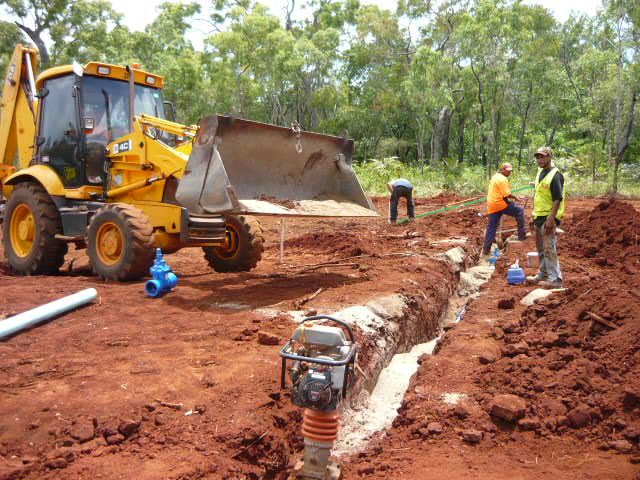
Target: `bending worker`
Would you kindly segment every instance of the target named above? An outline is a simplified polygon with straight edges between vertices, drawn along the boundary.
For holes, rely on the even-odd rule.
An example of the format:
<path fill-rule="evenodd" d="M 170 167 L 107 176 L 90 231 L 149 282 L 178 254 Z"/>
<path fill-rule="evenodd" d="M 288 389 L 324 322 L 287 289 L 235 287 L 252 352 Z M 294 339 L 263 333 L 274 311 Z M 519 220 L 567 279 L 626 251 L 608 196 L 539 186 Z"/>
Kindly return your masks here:
<path fill-rule="evenodd" d="M 487 203 L 488 223 L 483 248 L 483 254 L 488 255 L 495 237 L 500 218 L 505 214 L 516 218 L 518 229 L 518 239 L 523 241 L 526 237 L 526 230 L 524 216 L 524 209 L 517 202 L 520 200 L 515 196 L 511 194 L 511 187 L 508 178 L 514 169 L 510 163 L 503 163 L 498 171 L 490 180 L 487 198 Z"/>
<path fill-rule="evenodd" d="M 564 177 L 552 163 L 553 153 L 550 147 L 540 147 L 535 154 L 539 169 L 535 179 L 535 188 L 533 212 L 533 221 L 535 225 L 536 243 L 539 259 L 539 272 L 534 276 L 527 277 L 527 283 L 539 285 L 546 288 L 560 288 L 563 284 L 563 280 L 557 253 L 557 244 L 556 229 L 563 217 L 565 206 L 565 200 Z"/>
<path fill-rule="evenodd" d="M 405 197 L 407 208 L 407 216 L 411 219 L 415 218 L 414 206 L 413 197 L 412 199 L 413 186 L 410 181 L 402 178 L 387 182 L 387 188 L 391 193 L 389 211 L 389 221 L 391 224 L 395 224 L 397 220 L 398 210 L 398 202 L 401 197 Z"/>

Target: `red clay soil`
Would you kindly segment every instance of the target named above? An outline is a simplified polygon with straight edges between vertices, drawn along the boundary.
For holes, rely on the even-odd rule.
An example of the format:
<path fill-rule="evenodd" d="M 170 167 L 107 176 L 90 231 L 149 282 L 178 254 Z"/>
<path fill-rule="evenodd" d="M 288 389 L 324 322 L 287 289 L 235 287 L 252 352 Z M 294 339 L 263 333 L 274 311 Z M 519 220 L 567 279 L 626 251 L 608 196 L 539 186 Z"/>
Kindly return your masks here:
<path fill-rule="evenodd" d="M 599 203 L 591 212 L 585 212 L 575 217 L 574 222 L 569 228 L 572 249 L 590 259 L 603 266 L 614 266 L 633 277 L 638 271 L 638 260 L 640 256 L 640 245 L 639 241 L 640 229 L 640 217 L 629 203 L 612 199 Z"/>
<path fill-rule="evenodd" d="M 296 247 L 311 251 L 324 251 L 335 254 L 340 257 L 353 257 L 372 253 L 366 245 L 364 240 L 360 238 L 357 234 L 353 233 L 349 229 L 345 232 L 328 233 L 318 232 L 312 232 L 288 241 L 285 244 L 287 248 Z"/>
<path fill-rule="evenodd" d="M 159 300 L 144 297 L 143 282 L 105 283 L 90 275 L 84 251 L 71 251 L 60 275 L 53 277 L 20 277 L 11 275 L 5 263 L 0 263 L 0 316 L 8 316 L 87 287 L 98 288 L 100 301 L 0 343 L 0 479 L 129 479 L 285 479 L 302 449 L 299 409 L 292 407 L 288 393 L 279 389 L 279 348 L 291 335 L 294 325 L 286 312 L 292 310 L 325 313 L 392 293 L 404 293 L 425 322 L 435 322 L 455 284 L 455 274 L 443 263 L 430 258 L 468 237 L 464 248 L 477 254 L 485 223 L 475 207 L 458 212 L 432 216 L 402 227 L 389 227 L 383 219 L 287 219 L 285 263 L 279 264 L 278 220 L 265 220 L 267 247 L 260 266 L 250 273 L 218 274 L 211 271 L 199 250 L 183 250 L 166 258 L 181 279 L 177 289 Z M 559 241 L 569 291 L 526 311 L 516 302 L 513 310 L 497 309 L 497 301 L 524 296 L 526 287 L 510 287 L 496 274 L 481 296 L 470 304 L 464 321 L 446 335 L 440 353 L 423 361 L 396 422 L 385 438 L 345 463 L 346 478 L 542 479 L 633 479 L 638 467 L 629 462 L 638 456 L 637 440 L 631 435 L 640 415 L 633 396 L 637 385 L 637 311 L 629 285 L 637 285 L 637 262 L 629 264 L 630 273 L 620 273 L 618 257 L 609 265 L 606 249 L 587 259 L 577 254 L 565 236 Z M 526 403 L 524 419 L 539 418 L 539 426 L 499 423 L 485 412 L 490 395 L 520 394 Z M 562 417 L 584 403 L 589 421 L 580 429 L 566 424 Z M 445 196 L 419 201 L 418 213 L 461 199 Z M 372 342 L 359 331 L 360 361 L 365 371 Z M 442 393 L 467 393 L 461 408 L 440 402 Z M 470 444 L 461 438 L 461 430 L 481 431 L 480 444 Z M 583 316 L 587 310 L 616 325 L 613 329 Z M 618 453 L 625 444 L 609 445 L 609 441 L 630 441 L 631 453 Z M 553 415 L 543 410 L 546 397 L 556 401 Z M 381 212 L 386 212 L 387 199 L 374 199 Z M 550 343 L 545 326 L 559 337 Z M 584 201 L 579 204 L 589 210 L 598 202 Z M 484 353 L 492 363 L 480 364 L 479 355 Z M 533 249 L 529 239 L 520 252 Z M 466 432 L 468 441 L 479 433 Z M 428 422 L 440 422 L 440 431 Z"/>
<path fill-rule="evenodd" d="M 432 243 L 447 237 L 467 235 L 466 229 L 448 223 L 454 216 L 392 229 L 384 219 L 287 219 L 286 229 L 288 239 L 284 264 L 279 264 L 279 221 L 268 219 L 263 222 L 268 240 L 263 258 L 256 271 L 223 275 L 211 271 L 199 249 L 187 249 L 165 257 L 181 280 L 176 290 L 158 300 L 145 297 L 143 282 L 105 283 L 91 276 L 85 251 L 70 251 L 59 276 L 25 277 L 11 275 L 0 251 L 0 317 L 9 316 L 90 286 L 99 289 L 100 301 L 0 343 L 0 479 L 130 478 L 133 471 L 138 479 L 254 478 L 285 478 L 301 447 L 299 408 L 292 407 L 288 393 L 279 391 L 279 348 L 291 335 L 295 326 L 285 311 L 302 309 L 327 313 L 397 291 L 407 296 L 424 322 L 434 328 L 457 279 L 447 264 L 429 258 L 450 246 Z M 349 239 L 368 239 L 358 259 L 343 261 Z M 326 235 L 325 247 L 305 248 L 305 239 L 320 231 Z M 375 345 L 359 331 L 363 369 L 367 369 L 367 352 Z M 468 241 L 470 250 L 477 251 L 478 237 Z M 343 238 L 347 231 L 350 236 L 331 248 L 333 239 Z"/>
<path fill-rule="evenodd" d="M 608 199 L 569 218 L 563 225 L 568 234 L 560 236 L 561 261 L 567 289 L 525 309 L 518 301 L 533 287 L 507 285 L 505 273 L 498 270 L 479 298 L 471 302 L 463 321 L 447 333 L 436 356 L 424 357 L 391 431 L 349 462 L 347 478 L 371 478 L 524 479 L 640 479 L 640 377 L 640 264 L 636 239 L 640 233 L 640 214 L 629 203 Z M 532 238 L 523 244 L 511 244 L 503 264 L 524 263 L 527 251 L 535 250 Z M 444 403 L 443 394 L 465 394 L 457 405 Z"/>

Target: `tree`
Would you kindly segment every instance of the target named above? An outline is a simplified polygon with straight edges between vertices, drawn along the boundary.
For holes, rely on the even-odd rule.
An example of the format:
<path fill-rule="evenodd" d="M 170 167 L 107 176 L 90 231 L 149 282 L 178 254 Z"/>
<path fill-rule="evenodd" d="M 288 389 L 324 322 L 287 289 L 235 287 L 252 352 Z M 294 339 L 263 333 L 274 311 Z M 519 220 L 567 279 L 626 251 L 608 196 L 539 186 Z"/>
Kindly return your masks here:
<path fill-rule="evenodd" d="M 625 0 L 613 0 L 608 5 L 608 13 L 612 22 L 616 55 L 616 95 L 614 125 L 615 139 L 614 143 L 612 191 L 617 193 L 619 167 L 623 160 L 631 141 L 635 111 L 640 83 L 637 76 L 629 77 L 629 72 L 638 73 L 637 64 L 640 51 L 640 7 L 636 2 Z M 625 97 L 629 98 L 629 104 L 624 115 L 625 105 Z"/>
<path fill-rule="evenodd" d="M 22 41 L 22 34 L 15 24 L 8 22 L 0 21 L 0 73 L 4 73 L 7 65 L 13 52 L 15 45 Z"/>
<path fill-rule="evenodd" d="M 84 49 L 101 45 L 107 32 L 119 23 L 121 16 L 113 11 L 110 2 L 103 0 L 0 0 L 0 4 L 7 7 L 10 13 L 19 18 L 15 23 L 33 42 L 39 50 L 42 68 L 47 68 L 59 60 L 67 60 L 67 55 L 61 54 L 59 58 L 52 58 L 44 40 L 44 35 L 48 33 L 52 38 L 55 53 L 66 52 L 73 56 Z"/>

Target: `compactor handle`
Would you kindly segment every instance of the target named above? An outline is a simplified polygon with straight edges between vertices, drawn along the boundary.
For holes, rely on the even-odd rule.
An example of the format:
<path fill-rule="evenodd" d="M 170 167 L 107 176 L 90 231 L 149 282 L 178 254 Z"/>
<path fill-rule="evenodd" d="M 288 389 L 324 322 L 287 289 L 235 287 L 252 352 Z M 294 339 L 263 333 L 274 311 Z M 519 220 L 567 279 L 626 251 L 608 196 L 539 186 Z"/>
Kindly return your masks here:
<path fill-rule="evenodd" d="M 299 323 L 303 324 L 310 321 L 317 320 L 329 320 L 342 326 L 346 328 L 350 338 L 349 339 L 352 343 L 355 342 L 355 336 L 352 329 L 350 325 L 344 321 L 331 316 L 325 315 L 318 315 L 314 316 L 308 317 Z"/>

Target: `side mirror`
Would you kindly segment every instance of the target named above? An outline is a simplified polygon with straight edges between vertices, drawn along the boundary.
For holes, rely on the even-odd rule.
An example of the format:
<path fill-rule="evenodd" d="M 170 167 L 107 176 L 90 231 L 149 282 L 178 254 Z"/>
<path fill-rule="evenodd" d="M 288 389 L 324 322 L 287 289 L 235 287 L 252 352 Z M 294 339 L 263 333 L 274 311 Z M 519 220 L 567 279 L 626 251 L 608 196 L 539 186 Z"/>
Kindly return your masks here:
<path fill-rule="evenodd" d="M 165 115 L 167 119 L 173 122 L 176 122 L 176 111 L 173 102 L 167 101 L 163 101 L 163 105 L 165 109 Z"/>
<path fill-rule="evenodd" d="M 82 77 L 84 73 L 84 67 L 76 61 L 74 60 L 72 64 L 72 69 L 75 74 L 79 77 Z"/>
<path fill-rule="evenodd" d="M 95 127 L 95 122 L 93 117 L 88 117 L 88 116 L 83 118 L 83 128 L 84 132 L 88 134 L 92 133 Z"/>

